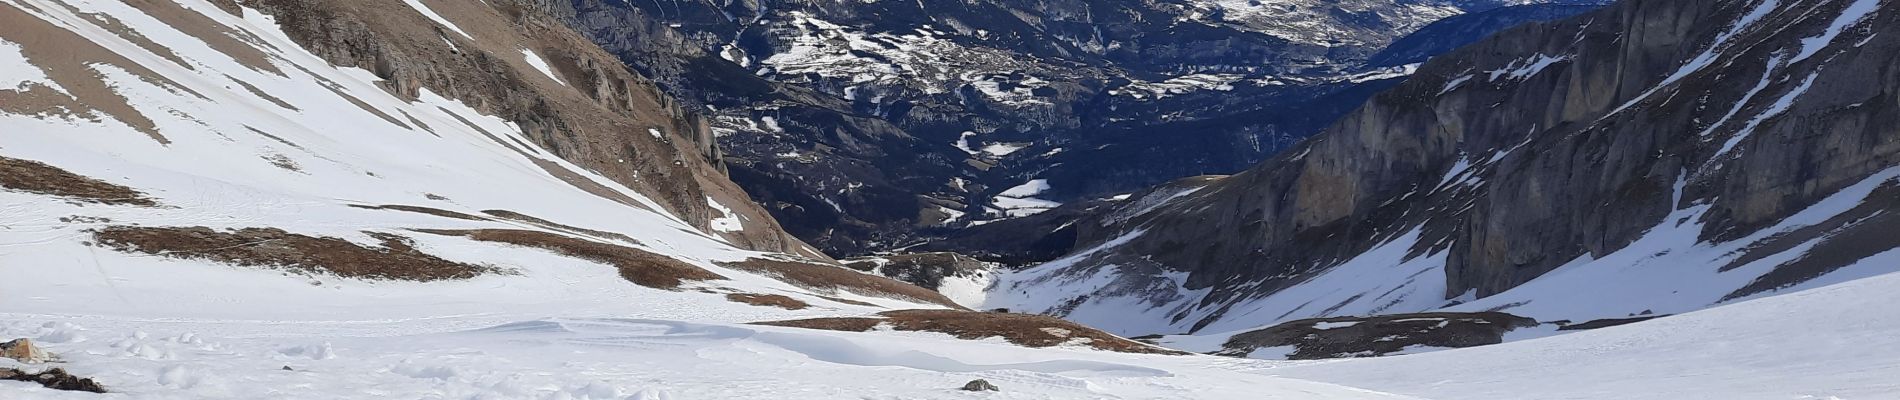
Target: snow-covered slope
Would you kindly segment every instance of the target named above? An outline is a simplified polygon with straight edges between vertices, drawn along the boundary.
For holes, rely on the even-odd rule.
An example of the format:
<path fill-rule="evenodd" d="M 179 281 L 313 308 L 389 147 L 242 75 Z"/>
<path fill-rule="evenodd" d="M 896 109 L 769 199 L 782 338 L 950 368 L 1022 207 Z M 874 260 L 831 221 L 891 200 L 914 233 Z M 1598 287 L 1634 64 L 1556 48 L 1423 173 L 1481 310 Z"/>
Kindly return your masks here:
<path fill-rule="evenodd" d="M 386 2 L 371 16 L 347 14 L 349 3 L 246 2 L 251 5 L 310 6 L 288 16 L 202 1 L 157 2 L 5 0 L 0 9 L 0 185 L 0 338 L 30 338 L 59 358 L 52 365 L 0 360 L 0 367 L 36 370 L 56 366 L 99 381 L 116 398 L 380 398 L 605 399 L 852 397 L 966 398 L 956 387 L 974 378 L 988 379 L 1018 398 L 1130 398 L 1237 397 L 1271 391 L 1338 399 L 1397 399 L 1338 386 L 1221 371 L 1193 357 L 1113 355 L 1082 349 L 1025 350 L 1005 343 L 958 340 L 941 334 L 843 333 L 735 325 L 739 322 L 863 314 L 886 309 L 945 307 L 849 283 L 798 281 L 810 269 L 754 270 L 736 262 L 760 258 L 795 260 L 793 255 L 741 249 L 723 230 L 760 229 L 758 222 L 733 215 L 753 206 L 722 195 L 698 194 L 725 221 L 703 227 L 677 216 L 658 198 L 558 156 L 518 124 L 468 105 L 498 98 L 451 99 L 423 84 L 410 99 L 376 71 L 331 65 L 287 34 L 299 23 L 350 25 L 349 18 L 396 18 L 439 36 L 382 36 L 377 47 L 419 43 L 440 47 L 439 59 L 491 57 L 545 90 L 590 85 L 587 74 L 571 75 L 558 51 L 536 50 L 543 62 L 525 60 L 515 42 L 493 45 L 512 25 L 468 1 Z M 638 140 L 688 141 L 669 124 L 600 114 Z M 0 379 L 0 399 L 101 398 Z M 727 295 L 783 296 L 794 310 L 729 302 Z M 805 261 L 867 282 L 878 279 L 813 260 Z M 664 163 L 703 163 L 699 158 L 663 158 Z M 425 274 L 424 266 L 444 266 L 453 273 Z M 356 27 L 389 35 L 372 20 Z M 719 278 L 662 272 L 702 270 Z M 666 155 L 642 144 L 641 157 Z M 673 290 L 654 281 L 681 280 Z"/>
<path fill-rule="evenodd" d="M 1739 303 L 1635 324 L 1498 345 L 1395 357 L 1296 364 L 1259 371 L 1265 374 L 1343 384 L 1423 398 L 1480 400 L 1485 399 L 1882 399 L 1900 396 L 1900 383 L 1890 378 L 1900 371 L 1900 349 L 1892 332 L 1900 329 L 1900 315 L 1890 309 L 1900 298 L 1900 274 L 1888 274 L 1811 290 Z"/>
<path fill-rule="evenodd" d="M 560 27 L 519 15 L 513 21 L 487 3 L 432 1 L 367 8 L 358 2 L 246 2 L 288 14 L 274 15 L 232 3 L 9 0 L 0 3 L 0 178 L 0 276 L 0 312 L 13 322 L 46 315 L 215 325 L 299 321 L 364 334 L 382 333 L 377 323 L 431 320 L 430 330 L 462 329 L 551 315 L 612 316 L 738 321 L 949 305 L 938 295 L 901 294 L 904 284 L 866 277 L 843 282 L 822 282 L 825 269 L 858 277 L 796 242 L 774 244 L 784 234 L 704 159 L 690 121 L 655 104 L 666 102 L 614 63 L 597 70 L 602 52 Z M 384 57 L 423 56 L 378 62 L 375 71 L 333 64 L 293 38 L 295 27 L 346 26 L 380 42 L 366 43 Z M 539 103 L 544 109 L 511 117 L 558 126 L 531 128 L 477 108 L 507 112 L 506 97 L 445 98 L 439 91 L 490 91 Z M 456 62 L 475 59 L 486 81 L 464 76 L 436 82 L 407 75 Z M 812 307 L 796 311 L 729 303 L 727 295 L 781 295 Z M 604 145 L 629 154 L 611 170 L 587 167 Z M 521 57 L 526 47 L 537 47 L 539 61 Z M 790 261 L 791 267 L 754 262 L 763 259 Z M 753 250 L 758 248 L 803 251 L 803 255 Z"/>
<path fill-rule="evenodd" d="M 1153 189 L 1085 221 L 1071 256 L 1000 278 L 987 306 L 1058 314 L 1126 335 L 1194 333 L 1182 342 L 1219 342 L 1237 333 L 1304 318 L 1439 311 L 1503 311 L 1543 321 L 1583 321 L 1679 313 L 1895 271 L 1896 190 L 1900 187 L 1900 131 L 1893 130 L 1892 82 L 1882 70 L 1894 61 L 1896 5 L 1879 0 L 1733 1 L 1698 2 L 1628 1 L 1566 20 L 1520 27 L 1426 62 L 1406 83 L 1384 93 L 1314 139 L 1248 171 L 1216 180 L 1193 192 Z"/>
<path fill-rule="evenodd" d="M 1850 325 L 1799 344 L 1838 367 L 1759 363 L 1801 332 L 1788 323 L 1738 332 L 1715 357 L 1663 360 L 1650 365 L 1686 369 L 1722 367 L 1723 376 L 1783 383 L 1772 389 L 1820 395 L 1889 395 L 1900 388 L 1862 380 L 1891 372 L 1893 364 L 1848 360 L 1847 347 L 1882 346 L 1893 322 L 1882 313 L 1861 320 L 1834 306 L 1890 303 L 1891 276 L 1592 333 L 1519 343 L 1563 358 L 1537 358 L 1516 353 L 1473 353 L 1469 383 L 1400 374 L 1364 375 L 1387 367 L 1415 372 L 1467 360 L 1443 357 L 1392 359 L 1426 364 L 1297 364 L 1209 357 L 1108 353 L 1070 345 L 1041 349 L 920 332 L 836 332 L 741 324 L 753 321 L 866 314 L 893 308 L 954 307 L 950 300 L 839 267 L 791 242 L 716 173 L 717 151 L 662 96 L 568 34 L 507 0 L 378 2 L 339 0 L 156 1 L 0 0 L 0 197 L 0 339 L 30 338 L 59 358 L 48 365 L 0 359 L 0 369 L 59 367 L 97 380 L 114 394 L 53 391 L 30 383 L 0 379 L 0 399 L 478 398 L 501 399 L 876 398 L 1384 399 L 1506 397 L 1515 392 L 1590 397 L 1642 397 L 1594 382 L 1552 388 L 1511 361 L 1531 361 L 1544 370 L 1597 378 L 1636 361 L 1611 360 L 1639 350 L 1696 350 L 1682 334 L 1800 312 L 1803 324 L 1848 320 Z M 1207 184 L 1147 194 L 1125 218 L 1137 220 L 1221 188 Z M 1730 398 L 1758 397 L 1768 386 L 1715 387 L 1712 380 L 1675 375 L 1633 383 L 1727 390 Z M 1823 214 L 1881 193 L 1879 175 L 1813 207 Z M 972 379 L 987 379 L 1005 391 L 977 395 L 956 389 Z M 1098 247 L 1105 251 L 1152 234 L 1137 230 Z M 1652 348 L 1626 342 L 1628 337 L 1660 338 Z"/>

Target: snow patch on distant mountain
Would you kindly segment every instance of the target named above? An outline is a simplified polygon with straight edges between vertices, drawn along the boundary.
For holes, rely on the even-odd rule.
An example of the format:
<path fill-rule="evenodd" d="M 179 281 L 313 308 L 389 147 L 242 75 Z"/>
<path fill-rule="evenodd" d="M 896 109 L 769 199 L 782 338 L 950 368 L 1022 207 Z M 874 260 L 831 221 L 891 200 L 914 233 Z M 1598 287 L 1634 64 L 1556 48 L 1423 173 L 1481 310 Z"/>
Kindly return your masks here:
<path fill-rule="evenodd" d="M 1034 196 L 1051 189 L 1047 179 L 1034 179 L 1023 184 L 1012 187 L 998 194 L 992 201 L 992 205 L 1007 217 L 1019 217 L 1037 214 L 1061 206 L 1062 203 L 1035 198 Z"/>

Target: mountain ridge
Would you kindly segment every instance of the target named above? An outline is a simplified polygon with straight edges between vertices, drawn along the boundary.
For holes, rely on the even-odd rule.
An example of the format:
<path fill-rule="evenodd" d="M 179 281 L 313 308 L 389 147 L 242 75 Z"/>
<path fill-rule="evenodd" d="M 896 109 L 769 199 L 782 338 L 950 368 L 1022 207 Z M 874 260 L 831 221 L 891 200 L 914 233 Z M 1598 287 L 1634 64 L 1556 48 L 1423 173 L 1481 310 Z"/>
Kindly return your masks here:
<path fill-rule="evenodd" d="M 1301 317 L 1488 307 L 1545 319 L 1587 319 L 1685 311 L 1795 286 L 1873 255 L 1882 247 L 1859 237 L 1882 228 L 1883 171 L 1895 164 L 1892 134 L 1876 124 L 1880 85 L 1843 86 L 1879 62 L 1883 39 L 1855 26 L 1885 26 L 1894 17 L 1863 1 L 1808 1 L 1796 3 L 1630 1 L 1560 22 L 1525 25 L 1427 62 L 1410 81 L 1378 96 L 1320 136 L 1246 172 L 1217 180 L 1194 192 L 1166 191 L 1135 196 L 1175 199 L 1145 212 L 1122 206 L 1076 223 L 1081 229 L 1071 256 L 1024 272 L 994 292 L 1051 288 L 1099 275 L 1098 280 L 1043 298 L 1013 295 L 995 305 L 1065 315 L 1127 334 L 1233 330 Z M 1630 292 L 1625 300 L 1585 306 L 1590 290 L 1613 292 L 1610 280 L 1532 285 L 1552 271 L 1589 270 L 1600 279 L 1656 280 Z M 1141 322 L 1116 322 L 1099 313 L 1131 306 L 1151 309 Z M 1769 74 L 1755 90 L 1712 83 L 1724 76 L 1760 77 Z M 1671 264 L 1648 273 L 1611 265 Z M 1837 248 L 1846 253 L 1822 257 L 1807 246 Z M 1682 21 L 1735 21 L 1736 27 Z M 1826 12 L 1796 13 L 1804 5 Z M 1743 61 L 1769 60 L 1768 68 Z"/>

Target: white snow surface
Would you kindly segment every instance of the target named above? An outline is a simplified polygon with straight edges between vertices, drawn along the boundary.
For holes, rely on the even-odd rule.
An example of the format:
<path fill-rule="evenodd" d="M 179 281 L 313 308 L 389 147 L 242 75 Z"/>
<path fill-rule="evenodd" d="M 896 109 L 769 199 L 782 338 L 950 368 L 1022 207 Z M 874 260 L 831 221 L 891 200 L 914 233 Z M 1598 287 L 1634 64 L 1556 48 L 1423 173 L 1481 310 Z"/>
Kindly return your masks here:
<path fill-rule="evenodd" d="M 986 145 L 980 152 L 999 157 L 1007 156 L 1030 146 L 1030 144 L 1024 143 L 994 143 Z"/>
<path fill-rule="evenodd" d="M 1020 185 L 1012 187 L 1000 193 L 1001 196 L 1020 197 L 1029 197 L 1037 195 L 1049 189 L 1050 185 L 1046 179 L 1034 179 Z"/>
<path fill-rule="evenodd" d="M 650 311 L 652 302 L 672 303 L 713 296 L 647 289 L 620 280 L 612 267 L 537 250 L 414 232 L 415 228 L 460 229 L 489 228 L 547 230 L 527 223 L 464 220 L 400 211 L 357 208 L 352 205 L 413 205 L 480 215 L 482 210 L 506 210 L 585 229 L 624 233 L 638 241 L 550 231 L 664 254 L 732 278 L 704 285 L 765 293 L 813 293 L 777 280 L 721 267 L 714 263 L 773 255 L 738 249 L 668 213 L 646 196 L 538 148 L 513 124 L 422 89 L 416 102 L 398 98 L 378 87 L 369 71 L 334 67 L 295 45 L 267 15 L 248 10 L 241 19 L 200 0 L 182 4 L 252 38 L 283 75 L 254 68 L 116 0 L 49 5 L 45 0 L 3 0 L 0 7 L 18 7 L 121 54 L 182 87 L 161 86 L 110 64 L 94 64 L 105 80 L 171 142 L 165 145 L 105 113 L 93 112 L 97 120 L 0 113 L 0 135 L 0 155 L 33 160 L 142 191 L 162 207 L 105 206 L 15 191 L 1 191 L 0 272 L 29 285 L 0 290 L 0 312 L 99 314 L 145 318 L 222 320 L 239 319 L 357 321 L 366 307 L 378 310 L 375 320 L 402 320 L 474 313 L 544 315 L 556 310 L 583 315 L 637 312 L 652 318 L 700 315 L 703 307 L 666 307 Z M 421 251 L 451 260 L 496 266 L 510 272 L 460 281 L 428 283 L 369 281 L 124 253 L 88 245 L 90 230 L 109 225 L 233 228 L 274 227 L 298 234 L 337 237 L 375 247 L 371 232 L 409 236 Z M 65 5 L 78 12 L 112 14 L 137 33 L 163 43 L 196 68 L 180 66 L 68 12 Z M 537 162 L 602 186 L 627 202 L 588 192 L 560 179 Z M 36 67 L 0 71 L 6 82 L 43 75 Z M 728 315 L 746 319 L 770 315 L 747 308 Z M 738 229 L 737 219 L 726 209 L 731 224 L 714 223 L 715 230 Z M 893 306 L 920 306 L 895 300 L 875 300 Z M 261 97 L 273 94 L 287 107 Z"/>
<path fill-rule="evenodd" d="M 563 80 L 558 77 L 546 60 L 531 50 L 527 49 L 521 49 L 524 60 L 531 66 L 545 76 L 563 85 L 567 85 Z"/>
<path fill-rule="evenodd" d="M 1334 385 L 1237 372 L 1211 357 L 1136 356 L 1067 347 L 1031 351 L 995 340 L 969 341 L 932 333 L 849 333 L 738 325 L 743 322 L 868 313 L 930 305 L 801 288 L 771 278 L 720 267 L 714 262 L 772 255 L 737 249 L 671 215 L 640 193 L 547 154 L 510 123 L 424 89 L 415 102 L 392 96 L 367 71 L 334 67 L 295 45 L 268 16 L 249 10 L 236 17 L 203 0 L 184 0 L 183 6 L 248 37 L 282 75 L 254 68 L 118 1 L 0 0 L 0 8 L 13 8 L 68 29 L 165 78 L 166 85 L 132 75 L 125 66 L 93 64 L 109 86 L 154 123 L 165 144 L 108 114 L 93 111 L 84 118 L 0 113 L 0 156 L 28 159 L 142 191 L 163 207 L 104 205 L 0 189 L 0 338 L 30 337 L 60 358 L 57 366 L 101 382 L 120 399 L 580 399 L 833 398 L 846 393 L 874 398 L 969 398 L 956 387 L 979 377 L 1009 389 L 1001 398 L 1245 398 L 1267 393 L 1327 399 L 1403 399 Z M 90 245 L 90 230 L 108 225 L 266 227 L 375 245 L 367 231 L 411 237 L 419 251 L 452 260 L 490 265 L 509 272 L 433 283 L 369 280 L 120 252 Z M 799 311 L 743 305 L 695 290 L 667 291 L 629 284 L 610 266 L 542 250 L 413 232 L 412 228 L 546 230 L 533 224 L 448 218 L 350 205 L 417 205 L 472 214 L 497 208 L 591 230 L 624 233 L 636 241 L 552 231 L 548 232 L 639 248 L 694 264 L 731 279 L 689 284 L 688 289 L 783 294 L 814 304 Z M 132 44 L 78 13 L 103 13 L 176 52 L 191 69 Z M 46 75 L 32 60 L 0 50 L 0 82 L 39 82 Z M 22 382 L 0 381 L 0 399 L 96 398 L 93 394 L 55 391 Z M 578 189 L 536 163 L 591 181 L 630 199 L 625 203 Z M 823 294 L 876 304 L 864 306 L 822 299 Z M 0 368 L 42 369 L 4 359 Z"/>
<path fill-rule="evenodd" d="M 1689 204 L 1626 250 L 1576 262 L 1522 287 L 1452 309 L 1503 308 L 1539 318 L 1616 316 L 1642 309 L 1687 314 L 1611 328 L 1482 347 L 1370 360 L 1279 362 L 1198 356 L 1129 355 L 1068 347 L 1025 349 L 995 340 L 965 341 L 934 333 L 817 331 L 740 324 L 749 321 L 847 315 L 927 305 L 841 293 L 821 293 L 714 263 L 770 255 L 738 249 L 666 212 L 654 200 L 538 148 L 515 125 L 424 89 L 416 101 L 391 96 L 368 71 L 333 67 L 294 44 L 267 15 L 248 10 L 238 18 L 203 0 L 180 0 L 185 7 L 250 38 L 281 74 L 254 68 L 120 1 L 0 0 L 8 6 L 80 35 L 167 79 L 162 85 L 105 62 L 89 66 L 170 142 L 162 144 L 112 115 L 94 111 L 81 118 L 0 113 L 0 155 L 34 160 L 145 192 L 163 207 L 100 205 L 0 189 L 0 339 L 28 336 L 59 357 L 58 367 L 98 380 L 122 399 L 780 399 L 784 398 L 1031 399 L 1557 399 L 1576 398 L 1873 399 L 1900 396 L 1900 314 L 1883 311 L 1900 299 L 1900 250 L 1883 253 L 1795 287 L 1715 307 L 1721 295 L 1812 247 L 1803 245 L 1726 272 L 1714 271 L 1742 246 L 1839 215 L 1900 175 L 1890 169 L 1746 239 L 1716 244 L 1695 242 L 1696 222 L 1708 206 Z M 88 230 L 108 225 L 266 227 L 374 244 L 366 232 L 408 235 L 423 252 L 453 260 L 491 265 L 511 273 L 429 283 L 363 280 L 118 252 L 91 245 Z M 349 207 L 387 204 L 417 205 L 475 214 L 488 209 L 508 210 L 586 229 L 624 233 L 638 241 L 562 233 L 652 251 L 731 277 L 689 288 L 786 294 L 815 305 L 798 311 L 740 305 L 707 293 L 651 289 L 626 283 L 612 267 L 536 249 L 416 233 L 409 228 L 543 230 L 538 226 Z M 1411 231 L 1313 280 L 1338 280 L 1343 291 L 1312 296 L 1349 299 L 1352 291 L 1387 293 L 1386 302 L 1345 300 L 1341 313 L 1441 308 L 1443 254 L 1404 258 L 1419 234 Z M 1137 230 L 1089 251 L 1001 277 L 981 303 L 1050 308 L 1013 289 L 1034 287 L 1078 296 L 1113 289 L 1147 290 L 1166 305 L 1206 294 L 1179 289 L 1185 274 L 1140 269 L 1161 286 L 1114 287 L 1118 267 L 1083 272 L 1064 267 L 1143 234 Z M 0 91 L 53 83 L 14 43 L 0 37 Z M 1172 311 L 1128 297 L 1094 301 L 1071 317 L 1092 321 Z M 81 13 L 107 14 L 193 64 L 189 69 L 126 40 Z M 103 397 L 0 380 L 0 399 L 86 399 Z M 576 188 L 537 164 L 596 183 L 630 199 L 627 204 Z M 1269 296 L 1234 312 L 1269 312 L 1292 303 Z M 980 377 L 1005 391 L 974 395 L 955 388 Z M 876 308 L 825 300 L 820 294 L 876 303 Z M 1115 333 L 1169 328 L 1165 326 L 1106 326 Z M 971 302 L 973 280 L 948 291 Z M 1706 287 L 1662 286 L 1665 281 L 1710 282 Z M 45 368 L 0 358 L 0 368 Z M 1169 192 L 1163 202 L 1194 192 Z"/>
<path fill-rule="evenodd" d="M 937 290 L 957 304 L 974 309 L 979 308 L 985 303 L 988 295 L 986 291 L 995 279 L 995 272 L 986 270 L 971 273 L 967 275 L 958 275 L 948 276 L 944 278 Z"/>
<path fill-rule="evenodd" d="M 403 0 L 404 3 L 416 11 L 433 21 L 471 40 L 474 38 L 451 21 L 434 11 L 420 0 Z"/>
<path fill-rule="evenodd" d="M 999 398 L 1248 398 L 1267 393 L 1325 399 L 1402 399 L 1357 389 L 1232 371 L 1214 357 L 1137 356 L 1066 347 L 1033 351 L 993 340 L 969 341 L 932 333 L 849 333 L 738 325 L 743 322 L 868 313 L 929 305 L 837 292 L 829 295 L 876 304 L 875 308 L 822 299 L 819 292 L 713 263 L 769 255 L 737 249 L 666 212 L 648 197 L 538 149 L 514 125 L 423 89 L 415 102 L 392 96 L 366 71 L 333 67 L 291 42 L 268 16 L 250 10 L 236 17 L 203 0 L 184 0 L 185 7 L 247 37 L 282 74 L 257 69 L 119 1 L 0 0 L 0 8 L 17 9 L 70 30 L 165 78 L 166 85 L 132 75 L 125 66 L 93 64 L 106 83 L 153 123 L 168 145 L 101 111 L 78 118 L 0 112 L 0 155 L 37 161 L 142 191 L 163 207 L 103 205 L 0 189 L 0 338 L 30 337 L 61 359 L 56 366 L 102 382 L 118 399 L 589 399 L 832 398 L 845 394 L 875 398 L 969 398 L 956 387 L 978 377 L 1008 388 Z M 300 234 L 337 237 L 374 246 L 366 231 L 407 236 L 426 254 L 508 270 L 464 280 L 421 282 L 369 280 L 125 253 L 90 245 L 89 229 L 121 224 L 151 226 L 274 227 Z M 545 230 L 532 224 L 447 218 L 427 214 L 350 207 L 387 204 L 423 206 L 472 214 L 498 208 L 587 229 L 623 233 L 638 241 L 549 231 L 664 254 L 732 279 L 691 284 L 688 289 L 783 294 L 814 304 L 799 311 L 736 304 L 698 290 L 666 291 L 629 284 L 610 266 L 536 249 L 413 232 L 412 228 Z M 189 69 L 116 36 L 78 13 L 109 14 L 193 64 Z M 45 71 L 16 52 L 0 51 L 2 91 L 45 80 Z M 101 398 L 0 380 L 0 399 Z M 570 185 L 536 163 L 591 181 L 630 199 L 626 204 Z M 0 368 L 45 368 L 4 360 Z"/>
<path fill-rule="evenodd" d="M 1046 179 L 1034 179 L 1020 185 L 1009 188 L 999 194 L 993 199 L 991 204 L 997 209 L 1001 210 L 1006 218 L 1022 217 L 1039 213 L 1061 206 L 1060 202 L 1045 200 L 1033 197 L 1049 189 L 1050 185 Z"/>

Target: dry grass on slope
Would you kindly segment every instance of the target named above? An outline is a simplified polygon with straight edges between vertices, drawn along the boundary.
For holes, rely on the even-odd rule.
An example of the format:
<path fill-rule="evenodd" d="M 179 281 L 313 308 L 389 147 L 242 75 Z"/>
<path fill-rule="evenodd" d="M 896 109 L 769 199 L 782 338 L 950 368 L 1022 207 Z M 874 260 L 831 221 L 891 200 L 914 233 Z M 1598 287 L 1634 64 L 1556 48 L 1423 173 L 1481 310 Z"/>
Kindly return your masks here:
<path fill-rule="evenodd" d="M 382 242 L 380 247 L 365 247 L 341 238 L 305 236 L 274 228 L 248 228 L 220 231 L 205 227 L 161 227 L 113 226 L 94 231 L 98 244 L 124 252 L 149 254 L 180 259 L 207 260 L 242 266 L 287 268 L 299 272 L 327 274 L 350 278 L 426 281 L 466 279 L 498 270 L 492 267 L 450 261 L 418 251 L 408 238 L 386 233 L 367 232 Z"/>
<path fill-rule="evenodd" d="M 809 308 L 810 304 L 793 298 L 788 296 L 772 294 L 738 293 L 730 293 L 725 295 L 725 298 L 730 301 L 756 306 L 777 307 L 789 310 L 798 310 Z"/>
<path fill-rule="evenodd" d="M 961 339 L 972 340 L 999 337 L 1013 344 L 1036 348 L 1068 344 L 1084 345 L 1101 350 L 1130 353 L 1179 355 L 1187 353 L 1158 347 L 1123 338 L 1073 322 L 1043 315 L 942 310 L 899 310 L 879 313 L 882 318 L 859 317 L 820 318 L 756 323 L 762 325 L 857 332 L 869 331 L 881 324 L 888 324 L 893 329 L 901 331 L 923 331 L 945 333 Z"/>
<path fill-rule="evenodd" d="M 505 243 L 521 246 L 540 248 L 573 257 L 595 261 L 615 266 L 622 278 L 639 285 L 666 290 L 677 290 L 687 281 L 725 280 L 725 277 L 677 259 L 629 247 L 593 241 L 547 232 L 504 229 L 451 230 L 417 229 L 422 232 L 453 236 L 462 236 L 481 241 Z"/>
<path fill-rule="evenodd" d="M 721 266 L 753 273 L 777 277 L 792 284 L 809 289 L 831 291 L 840 290 L 868 296 L 916 300 L 958 309 L 966 309 L 937 292 L 885 277 L 866 274 L 835 265 L 761 258 L 754 258 L 739 262 L 720 263 Z"/>
<path fill-rule="evenodd" d="M 0 157 L 0 187 L 32 193 L 65 197 L 87 202 L 116 205 L 157 206 L 156 202 L 148 198 L 142 193 L 131 188 L 72 173 L 56 167 L 35 161 Z"/>

